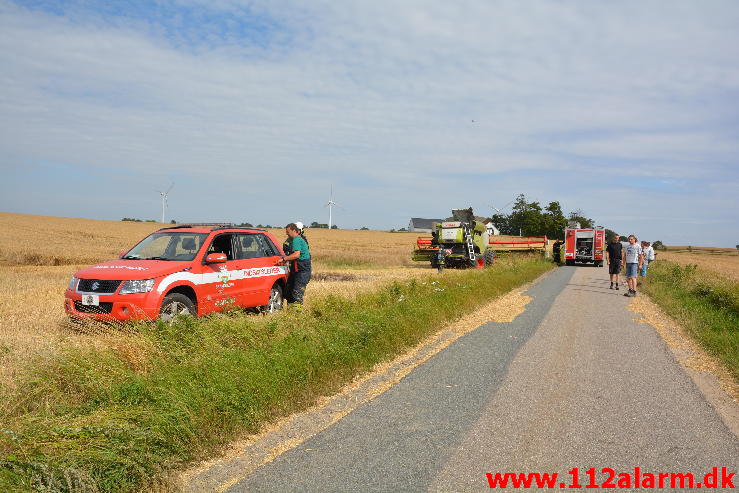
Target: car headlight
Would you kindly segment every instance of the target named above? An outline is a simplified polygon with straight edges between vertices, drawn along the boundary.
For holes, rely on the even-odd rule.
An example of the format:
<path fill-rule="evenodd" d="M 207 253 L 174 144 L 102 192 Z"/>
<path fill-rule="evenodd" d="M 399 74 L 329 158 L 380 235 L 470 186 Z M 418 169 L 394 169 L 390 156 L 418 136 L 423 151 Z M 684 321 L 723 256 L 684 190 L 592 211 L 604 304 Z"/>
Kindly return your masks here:
<path fill-rule="evenodd" d="M 75 277 L 73 275 L 69 282 L 68 287 L 69 290 L 75 291 L 77 286 L 78 279 Z"/>
<path fill-rule="evenodd" d="M 151 291 L 153 287 L 154 283 L 154 279 L 147 279 L 143 280 L 133 280 L 125 281 L 122 286 L 120 290 L 120 294 L 127 294 L 142 293 Z"/>

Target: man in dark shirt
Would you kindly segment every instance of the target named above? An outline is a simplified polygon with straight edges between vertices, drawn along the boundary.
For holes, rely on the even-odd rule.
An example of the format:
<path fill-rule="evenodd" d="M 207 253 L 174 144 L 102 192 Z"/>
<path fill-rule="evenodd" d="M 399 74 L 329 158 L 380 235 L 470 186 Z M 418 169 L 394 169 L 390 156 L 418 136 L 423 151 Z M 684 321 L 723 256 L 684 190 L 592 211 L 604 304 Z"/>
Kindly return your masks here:
<path fill-rule="evenodd" d="M 561 262 L 560 258 L 562 241 L 558 240 L 553 244 L 553 260 L 554 262 L 559 264 Z"/>
<path fill-rule="evenodd" d="M 618 234 L 614 234 L 606 250 L 606 260 L 609 266 L 609 271 L 611 284 L 609 289 L 614 289 L 614 282 L 615 284 L 615 289 L 619 290 L 619 281 L 618 277 L 623 264 L 623 248 Z"/>

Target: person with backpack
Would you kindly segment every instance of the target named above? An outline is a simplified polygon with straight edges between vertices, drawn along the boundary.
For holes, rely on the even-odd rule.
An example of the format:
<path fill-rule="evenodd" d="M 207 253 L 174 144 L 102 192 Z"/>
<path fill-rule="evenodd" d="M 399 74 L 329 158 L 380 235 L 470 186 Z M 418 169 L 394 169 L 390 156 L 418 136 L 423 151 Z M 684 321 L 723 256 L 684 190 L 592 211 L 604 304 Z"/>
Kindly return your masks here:
<path fill-rule="evenodd" d="M 651 242 L 646 241 L 642 241 L 642 247 L 644 258 L 640 271 L 640 277 L 646 278 L 649 263 L 655 260 L 655 255 L 653 247 L 651 246 Z"/>

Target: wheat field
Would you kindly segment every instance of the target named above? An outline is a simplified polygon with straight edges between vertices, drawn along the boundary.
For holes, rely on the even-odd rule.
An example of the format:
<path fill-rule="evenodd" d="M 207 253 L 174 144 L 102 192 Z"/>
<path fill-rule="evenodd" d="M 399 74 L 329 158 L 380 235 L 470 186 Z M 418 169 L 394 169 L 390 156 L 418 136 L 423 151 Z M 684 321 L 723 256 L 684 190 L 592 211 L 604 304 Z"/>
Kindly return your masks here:
<path fill-rule="evenodd" d="M 724 249 L 700 247 L 691 247 L 690 251 L 687 247 L 668 247 L 667 251 L 657 251 L 657 259 L 672 261 L 682 265 L 695 264 L 700 268 L 739 281 L 739 252 L 735 249 Z"/>
<path fill-rule="evenodd" d="M 115 258 L 152 232 L 167 225 L 162 224 L 52 217 L 0 212 L 0 227 L 4 233 L 0 237 L 0 383 L 10 384 L 19 361 L 27 361 L 35 357 L 46 357 L 65 347 L 88 344 L 116 344 L 115 337 L 108 328 L 101 327 L 100 333 L 80 332 L 80 328 L 68 324 L 63 308 L 63 294 L 69 280 L 75 271 L 88 265 Z M 387 282 L 423 276 L 434 273 L 427 264 L 414 263 L 410 259 L 416 234 L 395 232 L 310 229 L 306 232 L 314 260 L 314 278 L 307 289 L 307 304 L 313 296 L 327 295 L 354 296 L 375 289 Z M 280 242 L 285 239 L 284 229 L 271 229 Z"/>

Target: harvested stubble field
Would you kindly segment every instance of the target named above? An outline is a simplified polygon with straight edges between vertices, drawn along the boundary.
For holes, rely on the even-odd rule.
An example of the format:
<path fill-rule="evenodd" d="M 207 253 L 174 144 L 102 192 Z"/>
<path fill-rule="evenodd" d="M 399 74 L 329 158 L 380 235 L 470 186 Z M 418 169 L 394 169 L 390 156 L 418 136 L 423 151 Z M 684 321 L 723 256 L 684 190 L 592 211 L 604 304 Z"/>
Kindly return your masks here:
<path fill-rule="evenodd" d="M 739 251 L 735 249 L 721 248 L 698 247 L 676 246 L 672 246 L 663 251 L 657 251 L 657 259 L 672 261 L 684 265 L 696 264 L 701 268 L 735 280 L 739 280 Z"/>
<path fill-rule="evenodd" d="M 148 234 L 166 225 L 161 224 L 51 217 L 0 212 L 0 224 L 3 234 L 0 238 L 0 382 L 10 385 L 18 364 L 41 355 L 50 355 L 64 347 L 116 343 L 109 330 L 102 328 L 108 335 L 104 337 L 83 334 L 67 325 L 63 309 L 63 293 L 69 279 L 76 270 L 87 265 L 115 258 L 121 252 L 127 250 Z M 307 303 L 312 296 L 331 294 L 348 297 L 377 289 L 390 281 L 424 276 L 433 273 L 427 264 L 415 264 L 409 260 L 416 234 L 362 231 L 316 229 L 307 231 L 314 259 L 314 279 L 308 287 Z M 278 239 L 284 239 L 284 229 L 271 229 Z"/>

